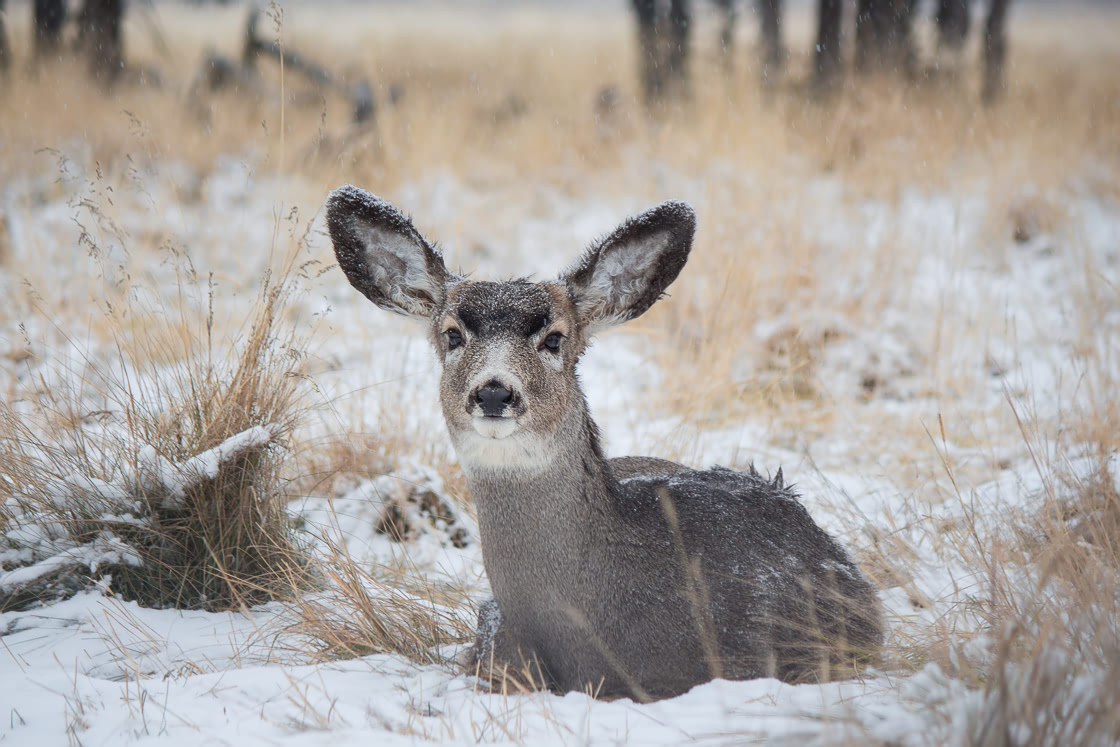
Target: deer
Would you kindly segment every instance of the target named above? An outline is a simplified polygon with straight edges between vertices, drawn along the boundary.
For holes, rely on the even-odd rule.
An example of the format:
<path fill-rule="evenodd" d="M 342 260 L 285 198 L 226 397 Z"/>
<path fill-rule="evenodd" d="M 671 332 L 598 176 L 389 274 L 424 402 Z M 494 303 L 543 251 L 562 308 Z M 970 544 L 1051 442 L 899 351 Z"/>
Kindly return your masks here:
<path fill-rule="evenodd" d="M 577 375 L 577 364 L 594 336 L 645 313 L 677 277 L 689 257 L 696 226 L 696 214 L 686 202 L 668 201 L 629 219 L 589 248 L 556 280 L 474 280 L 448 270 L 440 251 L 393 204 L 350 184 L 328 194 L 325 219 L 339 266 L 353 287 L 380 308 L 425 324 L 440 367 L 439 403 L 476 508 L 484 570 L 493 596 L 479 606 L 477 636 L 459 657 L 460 670 L 499 684 L 645 702 L 679 695 L 708 680 L 774 677 L 791 683 L 827 679 L 872 660 L 884 637 L 878 594 L 838 542 L 815 523 L 779 470 L 774 477 L 717 466 L 703 471 L 657 457 L 629 456 L 608 459 Z"/>

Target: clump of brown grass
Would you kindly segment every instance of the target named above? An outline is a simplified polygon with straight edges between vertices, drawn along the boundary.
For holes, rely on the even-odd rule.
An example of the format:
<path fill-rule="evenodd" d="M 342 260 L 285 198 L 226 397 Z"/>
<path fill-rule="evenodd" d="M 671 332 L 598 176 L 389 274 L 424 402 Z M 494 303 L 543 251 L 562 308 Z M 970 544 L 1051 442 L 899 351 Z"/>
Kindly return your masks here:
<path fill-rule="evenodd" d="M 963 498 L 950 465 L 944 462 L 963 511 L 960 517 L 942 519 L 911 515 L 912 505 L 900 506 L 895 517 L 900 527 L 873 529 L 857 555 L 863 567 L 881 586 L 906 589 L 915 610 L 937 607 L 941 615 L 932 623 L 895 622 L 885 652 L 885 666 L 913 673 L 933 665 L 941 686 L 921 696 L 936 742 L 968 744 L 1113 744 L 1120 736 L 1120 694 L 1112 684 L 1120 672 L 1120 493 L 1116 490 L 1115 445 L 1099 444 L 1096 470 L 1084 477 L 1066 471 L 1059 461 L 1045 461 L 1034 434 L 1024 426 L 1023 435 L 1035 456 L 1042 487 L 1027 506 L 999 509 Z M 911 583 L 930 550 L 951 567 L 969 569 L 950 606 L 940 599 L 926 599 Z"/>
<path fill-rule="evenodd" d="M 298 591 L 289 600 L 298 620 L 289 630 L 300 643 L 302 652 L 309 653 L 317 660 L 349 659 L 376 653 L 395 653 L 420 663 L 450 664 L 440 650 L 444 645 L 462 643 L 471 635 L 473 626 L 467 615 L 466 597 L 463 590 L 446 587 L 414 573 L 406 577 L 375 565 L 365 566 L 351 557 L 343 542 L 324 537 L 326 551 L 316 562 L 317 577 L 321 586 L 318 592 L 309 594 Z"/>
<path fill-rule="evenodd" d="M 448 664 L 441 647 L 466 640 L 472 629 L 468 600 L 470 591 L 447 579 L 421 571 L 410 558 L 408 545 L 422 535 L 436 535 L 443 546 L 461 548 L 474 541 L 473 520 L 461 469 L 434 455 L 431 443 L 402 424 L 399 429 L 387 426 L 391 416 L 386 416 L 386 426 L 381 434 L 346 433 L 303 446 L 305 471 L 295 480 L 302 494 L 337 497 L 370 480 L 382 504 L 369 529 L 403 546 L 387 564 L 356 559 L 347 548 L 343 530 L 332 510 L 327 525 L 313 528 L 320 549 L 311 556 L 311 571 L 316 587 L 311 593 L 297 585 L 288 599 L 296 620 L 290 631 L 304 651 L 319 660 L 352 658 L 373 653 L 398 653 L 416 662 Z"/>
<path fill-rule="evenodd" d="M 280 452 L 301 411 L 300 365 L 290 333 L 277 331 L 277 319 L 290 288 L 265 281 L 248 332 L 230 359 L 212 360 L 185 325 L 141 342 L 156 356 L 124 359 L 136 343 L 118 339 L 119 366 L 89 358 L 84 373 L 66 372 L 53 384 L 40 376 L 38 389 L 0 408 L 0 524 L 5 530 L 0 607 L 19 607 L 72 591 L 96 580 L 125 597 L 153 607 L 226 609 L 269 599 L 303 576 L 303 555 L 289 526 L 281 485 Z"/>
<path fill-rule="evenodd" d="M 1112 475 L 1103 470 L 1089 479 L 1073 481 L 1066 493 L 1048 497 L 1040 512 L 1012 527 L 1007 560 L 1029 563 L 1038 570 L 1034 578 L 1020 579 L 993 563 L 989 563 L 987 618 L 995 639 L 993 664 L 971 674 L 984 697 L 969 726 L 974 743 L 1063 744 L 1113 744 L 1120 738 L 1120 694 L 1113 685 L 1120 669 L 1120 503 Z"/>
<path fill-rule="evenodd" d="M 397 453 L 396 444 L 378 434 L 346 432 L 339 435 L 331 436 L 321 442 L 306 445 L 301 472 L 294 485 L 296 494 L 338 496 L 344 494 L 361 481 L 374 478 L 392 471 L 393 455 Z"/>

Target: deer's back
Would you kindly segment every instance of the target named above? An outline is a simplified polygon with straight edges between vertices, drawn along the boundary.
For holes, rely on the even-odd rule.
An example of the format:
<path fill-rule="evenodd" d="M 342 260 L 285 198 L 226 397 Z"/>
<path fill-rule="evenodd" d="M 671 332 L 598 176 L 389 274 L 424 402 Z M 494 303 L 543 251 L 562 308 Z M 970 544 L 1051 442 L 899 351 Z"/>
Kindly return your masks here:
<path fill-rule="evenodd" d="M 610 461 L 619 483 L 602 557 L 590 553 L 587 570 L 594 600 L 587 614 L 617 659 L 617 666 L 654 694 L 673 694 L 716 676 L 736 679 L 765 676 L 794 680 L 818 673 L 823 661 L 837 662 L 846 656 L 833 656 L 834 643 L 863 652 L 876 649 L 882 637 L 875 591 L 837 543 L 815 524 L 793 491 L 756 475 L 719 468 L 695 471 L 668 461 L 629 457 Z"/>
<path fill-rule="evenodd" d="M 610 461 L 620 487 L 613 506 L 619 528 L 630 541 L 662 549 L 667 544 L 703 560 L 705 564 L 736 578 L 757 577 L 762 569 L 772 569 L 787 578 L 821 568 L 837 572 L 839 568 L 858 573 L 842 548 L 813 521 L 793 490 L 752 472 L 742 472 L 719 467 L 698 471 L 664 460 L 627 457 Z"/>

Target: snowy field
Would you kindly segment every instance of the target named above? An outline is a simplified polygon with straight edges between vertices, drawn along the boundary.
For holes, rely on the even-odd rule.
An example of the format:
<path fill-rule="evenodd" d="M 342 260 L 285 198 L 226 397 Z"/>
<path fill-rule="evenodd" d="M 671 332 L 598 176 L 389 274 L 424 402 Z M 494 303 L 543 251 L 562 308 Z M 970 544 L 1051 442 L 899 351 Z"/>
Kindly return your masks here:
<path fill-rule="evenodd" d="M 647 122 L 636 101 L 615 113 L 563 122 L 527 88 L 525 123 L 478 122 L 477 150 L 430 138 L 432 101 L 418 97 L 386 112 L 370 142 L 294 165 L 321 115 L 292 110 L 294 134 L 282 142 L 270 104 L 225 101 L 211 132 L 262 132 L 177 153 L 194 124 L 175 123 L 167 92 L 101 106 L 88 127 L 60 128 L 57 98 L 0 132 L 0 391 L 3 395 L 0 471 L 0 602 L 40 588 L 44 602 L 0 607 L 0 744 L 534 744 L 837 744 L 1108 744 L 1120 734 L 1100 709 L 1115 707 L 1120 646 L 1115 599 L 1120 516 L 1120 117 L 1110 88 L 1069 93 L 1114 101 L 1076 120 L 1057 152 L 1044 137 L 1053 120 L 1022 123 L 1039 106 L 1038 90 L 1012 76 L 1003 113 L 947 113 L 960 138 L 911 126 L 943 115 L 905 111 L 889 93 L 867 107 L 837 104 L 834 135 L 804 134 L 829 115 L 794 104 L 776 113 L 742 91 L 744 114 L 717 85 L 698 94 L 699 114 L 677 111 Z M 879 588 L 890 632 L 883 656 L 855 679 L 817 684 L 712 681 L 674 699 L 647 704 L 570 694 L 496 692 L 454 666 L 487 588 L 472 507 L 437 405 L 438 365 L 419 327 L 381 312 L 351 289 L 334 263 L 320 208 L 328 190 L 348 180 L 393 200 L 455 265 L 479 278 L 550 277 L 625 217 L 666 198 L 689 200 L 700 218 L 691 261 L 654 313 L 596 341 L 579 366 L 580 377 L 610 456 L 641 454 L 785 474 L 817 522 L 841 540 Z M 50 512 L 95 499 L 110 526 L 144 521 L 131 504 L 140 489 L 174 511 L 185 493 L 239 457 L 268 453 L 297 544 L 317 582 L 221 610 L 154 608 L 125 600 L 110 569 L 149 564 L 110 530 L 82 543 Z M 177 387 L 200 362 L 226 374 L 245 349 L 267 291 L 281 286 L 268 355 L 298 403 L 279 419 L 172 448 Z M 382 645 L 400 630 L 346 648 L 322 633 L 323 609 L 359 619 L 363 602 L 437 621 L 428 648 Z M 1012 73 L 1034 70 L 1025 59 L 1057 44 L 1034 19 L 1013 55 Z M 1088 44 L 1056 79 L 1116 59 Z M 614 12 L 589 41 L 629 38 L 624 16 Z M 626 47 L 601 72 L 633 88 Z M 29 84 L 0 87 L 0 106 L 25 104 Z M 512 99 L 498 78 L 479 97 L 505 104 Z M 542 52 L 523 74 L 559 75 Z M 1094 118 L 1103 136 L 1078 141 L 1074 128 Z M 581 132 L 569 153 L 547 126 Z M 867 127 L 877 113 L 894 118 L 881 137 Z M 406 530 L 402 539 L 384 528 L 391 513 Z M 343 34 L 338 55 L 363 59 Z M 524 23 L 539 36 L 549 18 Z M 401 60 L 380 68 L 402 76 Z"/>

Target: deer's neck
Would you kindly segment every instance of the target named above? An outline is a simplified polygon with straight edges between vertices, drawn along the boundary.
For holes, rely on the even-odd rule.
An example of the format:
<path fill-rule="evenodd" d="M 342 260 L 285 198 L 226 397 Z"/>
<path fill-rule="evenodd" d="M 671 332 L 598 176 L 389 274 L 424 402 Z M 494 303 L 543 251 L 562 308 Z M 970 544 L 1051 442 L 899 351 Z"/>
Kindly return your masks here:
<path fill-rule="evenodd" d="M 590 416 L 584 399 L 580 394 L 554 434 L 543 437 L 533 433 L 518 434 L 491 444 L 481 442 L 471 434 L 453 439 L 476 504 L 488 568 L 492 558 L 509 553 L 515 563 L 517 553 L 543 551 L 547 554 L 560 555 L 586 544 L 588 540 L 605 530 L 617 485 L 601 449 L 598 430 Z"/>
<path fill-rule="evenodd" d="M 573 608 L 586 614 L 596 609 L 613 569 L 619 565 L 610 557 L 620 545 L 608 539 L 619 533 L 613 503 L 619 487 L 602 452 L 597 431 L 581 394 L 555 434 L 528 449 L 534 458 L 520 464 L 500 465 L 471 461 L 471 452 L 457 447 L 475 501 L 486 574 L 507 626 L 533 631 L 547 619 L 558 625 L 570 625 L 570 612 Z"/>

